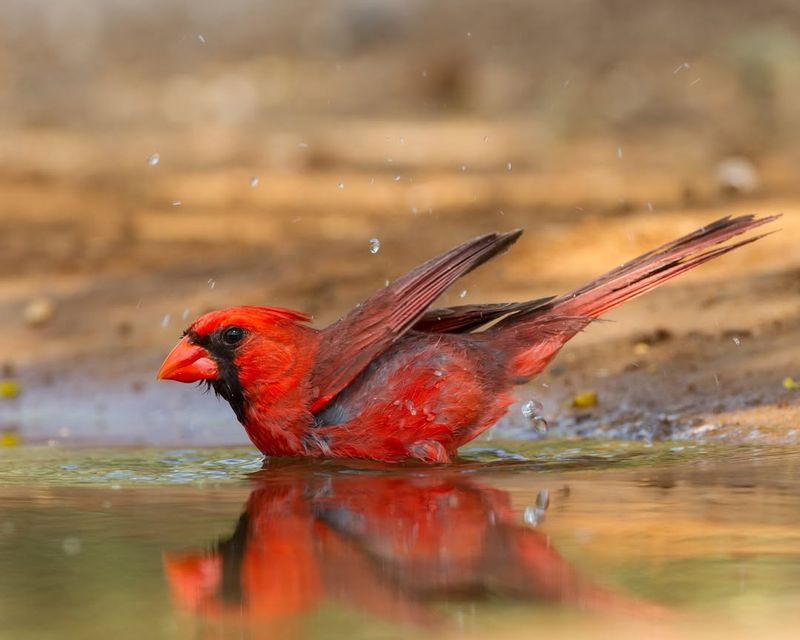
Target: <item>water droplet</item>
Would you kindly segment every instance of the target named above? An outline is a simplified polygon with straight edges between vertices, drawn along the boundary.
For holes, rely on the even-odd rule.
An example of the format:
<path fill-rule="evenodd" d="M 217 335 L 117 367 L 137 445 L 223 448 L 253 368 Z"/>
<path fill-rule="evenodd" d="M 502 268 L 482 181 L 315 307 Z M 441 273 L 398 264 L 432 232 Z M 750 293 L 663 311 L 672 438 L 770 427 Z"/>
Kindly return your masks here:
<path fill-rule="evenodd" d="M 623 151 L 622 152 L 622 147 L 617 147 L 616 154 L 618 159 L 622 159 Z"/>
<path fill-rule="evenodd" d="M 394 179 L 395 182 L 399 182 L 401 180 L 401 176 L 400 175 L 396 175 Z"/>
<path fill-rule="evenodd" d="M 404 137 L 400 137 L 399 139 L 399 143 L 402 145 L 406 144 L 405 143 L 405 139 Z"/>
<path fill-rule="evenodd" d="M 538 492 L 536 500 L 536 507 L 544 511 L 548 509 L 549 505 L 549 489 L 543 489 Z"/>
<path fill-rule="evenodd" d="M 653 206 L 651 202 L 648 202 L 647 205 L 648 211 L 651 212 L 653 211 Z"/>
<path fill-rule="evenodd" d="M 506 166 L 508 171 L 511 171 L 512 169 L 512 163 L 509 161 Z"/>
<path fill-rule="evenodd" d="M 467 35 L 468 38 L 472 36 L 472 35 L 471 31 L 468 31 L 466 35 Z"/>
<path fill-rule="evenodd" d="M 249 184 L 251 188 L 253 188 L 257 187 L 259 183 L 259 178 L 256 176 L 254 176 L 250 178 Z"/>
<path fill-rule="evenodd" d="M 165 314 L 162 319 L 161 324 L 162 328 L 166 328 L 170 323 L 171 319 L 171 315 L 169 314 Z"/>
<path fill-rule="evenodd" d="M 208 285 L 210 289 L 211 289 L 215 288 L 216 284 L 216 282 L 213 278 L 209 278 L 208 281 Z"/>
<path fill-rule="evenodd" d="M 159 164 L 161 158 L 159 153 L 154 153 L 149 156 L 147 160 L 147 164 L 150 166 L 155 166 Z"/>
<path fill-rule="evenodd" d="M 523 516 L 525 523 L 529 525 L 534 526 L 538 525 L 540 521 L 539 517 L 540 513 L 534 506 L 529 506 L 525 508 Z"/>
<path fill-rule="evenodd" d="M 338 184 L 337 182 L 337 187 L 340 189 L 344 189 L 345 186 L 343 182 L 339 182 Z"/>
<path fill-rule="evenodd" d="M 369 247 L 370 253 L 375 254 L 379 253 L 380 247 L 380 240 L 377 238 L 372 238 L 369 242 Z"/>
<path fill-rule="evenodd" d="M 539 402 L 534 400 L 530 400 L 521 405 L 521 412 L 525 418 L 529 420 L 537 431 L 546 432 L 548 428 L 547 422 L 541 414 L 543 410 L 543 405 Z"/>
<path fill-rule="evenodd" d="M 205 37 L 201 34 L 197 34 L 197 38 L 198 40 L 201 44 L 205 44 L 206 42 L 206 41 Z"/>
<path fill-rule="evenodd" d="M 463 164 L 461 166 L 461 170 L 462 172 L 466 172 L 467 170 L 467 165 Z"/>
<path fill-rule="evenodd" d="M 182 202 L 180 201 L 173 201 L 172 204 L 173 207 L 178 207 L 182 206 Z"/>
<path fill-rule="evenodd" d="M 467 289 L 463 289 L 459 294 L 459 298 L 463 299 L 464 298 L 466 297 L 467 293 Z"/>
<path fill-rule="evenodd" d="M 75 556 L 81 552 L 81 542 L 79 538 L 73 537 L 67 537 L 62 542 L 62 548 L 65 554 L 71 556 Z"/>
<path fill-rule="evenodd" d="M 738 336 L 734 336 L 732 339 L 734 343 L 738 346 L 740 346 L 741 342 L 740 338 Z"/>
<path fill-rule="evenodd" d="M 489 136 L 487 135 L 483 137 L 483 142 L 485 143 L 489 141 Z"/>
<path fill-rule="evenodd" d="M 522 415 L 529 419 L 534 418 L 537 413 L 541 408 L 541 404 L 533 400 L 529 400 L 522 405 L 521 409 Z"/>
<path fill-rule="evenodd" d="M 674 69 L 673 74 L 676 74 L 685 69 L 689 69 L 691 65 L 689 63 L 685 62 L 684 62 Z"/>
<path fill-rule="evenodd" d="M 425 78 L 428 75 L 427 70 L 422 70 L 421 75 L 421 76 Z"/>
<path fill-rule="evenodd" d="M 525 508 L 523 518 L 526 523 L 532 526 L 537 526 L 544 520 L 545 514 L 549 506 L 549 490 L 543 489 L 538 492 L 535 504 Z"/>
<path fill-rule="evenodd" d="M 189 308 L 185 308 L 182 313 L 182 319 L 185 320 L 188 318 L 190 311 L 190 309 Z"/>
<path fill-rule="evenodd" d="M 309 146 L 308 144 L 304 142 L 297 143 L 299 148 L 308 148 Z"/>

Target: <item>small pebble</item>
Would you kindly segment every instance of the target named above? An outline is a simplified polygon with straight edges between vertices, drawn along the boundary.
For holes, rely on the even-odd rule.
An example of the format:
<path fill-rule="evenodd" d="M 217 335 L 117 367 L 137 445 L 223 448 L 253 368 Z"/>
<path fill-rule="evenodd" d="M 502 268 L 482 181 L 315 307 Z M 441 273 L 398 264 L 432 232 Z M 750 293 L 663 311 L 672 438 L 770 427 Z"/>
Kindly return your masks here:
<path fill-rule="evenodd" d="M 41 327 L 48 323 L 55 315 L 55 306 L 52 300 L 46 297 L 42 297 L 31 300 L 26 306 L 23 313 L 25 323 L 31 327 Z"/>
<path fill-rule="evenodd" d="M 639 355 L 644 355 L 649 353 L 650 349 L 650 345 L 645 342 L 638 342 L 634 345 L 633 350 L 634 354 Z"/>
<path fill-rule="evenodd" d="M 753 162 L 747 158 L 734 156 L 723 159 L 716 167 L 714 177 L 720 191 L 732 194 L 750 194 L 758 191 L 761 186 L 761 179 L 758 171 Z"/>

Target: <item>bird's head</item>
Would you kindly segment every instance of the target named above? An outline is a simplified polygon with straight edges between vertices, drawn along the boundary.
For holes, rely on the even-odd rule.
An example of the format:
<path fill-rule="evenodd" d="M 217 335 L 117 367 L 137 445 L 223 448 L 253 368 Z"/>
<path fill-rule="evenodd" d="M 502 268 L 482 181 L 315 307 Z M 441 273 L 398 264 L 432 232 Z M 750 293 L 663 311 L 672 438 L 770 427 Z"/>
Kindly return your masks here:
<path fill-rule="evenodd" d="M 164 361 L 157 375 L 157 379 L 184 382 L 205 382 L 230 403 L 239 420 L 244 421 L 245 392 L 263 383 L 273 383 L 290 376 L 296 368 L 302 338 L 309 329 L 298 324 L 311 320 L 306 314 L 286 309 L 270 307 L 242 306 L 210 312 L 200 317 L 185 330 L 181 339 Z"/>

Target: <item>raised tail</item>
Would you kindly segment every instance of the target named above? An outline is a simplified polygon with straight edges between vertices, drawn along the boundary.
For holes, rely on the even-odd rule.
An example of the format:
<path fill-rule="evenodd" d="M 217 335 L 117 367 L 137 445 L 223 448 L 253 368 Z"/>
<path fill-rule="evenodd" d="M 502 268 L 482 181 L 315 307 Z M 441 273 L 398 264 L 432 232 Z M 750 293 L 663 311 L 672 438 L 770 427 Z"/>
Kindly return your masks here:
<path fill-rule="evenodd" d="M 509 315 L 487 331 L 487 335 L 499 340 L 509 352 L 509 374 L 521 382 L 539 373 L 566 342 L 594 319 L 623 303 L 638 296 L 691 269 L 737 248 L 753 242 L 766 234 L 751 237 L 728 244 L 722 244 L 738 235 L 775 220 L 779 215 L 756 219 L 752 214 L 733 218 L 726 217 L 649 252 L 606 273 L 588 284 L 528 312 Z"/>

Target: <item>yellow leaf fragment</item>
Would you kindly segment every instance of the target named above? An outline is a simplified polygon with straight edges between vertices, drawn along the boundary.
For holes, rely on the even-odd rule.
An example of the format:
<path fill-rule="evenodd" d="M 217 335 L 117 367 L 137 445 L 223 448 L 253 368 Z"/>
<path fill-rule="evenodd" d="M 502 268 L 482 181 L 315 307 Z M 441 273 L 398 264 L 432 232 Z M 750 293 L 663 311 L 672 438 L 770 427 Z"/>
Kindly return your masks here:
<path fill-rule="evenodd" d="M 577 408 L 586 408 L 596 406 L 598 402 L 598 394 L 594 391 L 587 391 L 576 395 L 572 401 L 572 407 Z"/>
<path fill-rule="evenodd" d="M 11 399 L 17 397 L 21 390 L 20 383 L 13 379 L 4 379 L 0 381 L 0 398 L 5 399 Z"/>
<path fill-rule="evenodd" d="M 15 447 L 21 444 L 21 437 L 17 431 L 3 431 L 0 435 L 0 447 Z"/>

